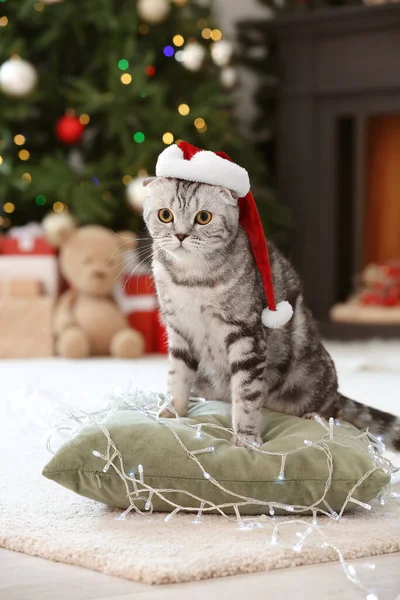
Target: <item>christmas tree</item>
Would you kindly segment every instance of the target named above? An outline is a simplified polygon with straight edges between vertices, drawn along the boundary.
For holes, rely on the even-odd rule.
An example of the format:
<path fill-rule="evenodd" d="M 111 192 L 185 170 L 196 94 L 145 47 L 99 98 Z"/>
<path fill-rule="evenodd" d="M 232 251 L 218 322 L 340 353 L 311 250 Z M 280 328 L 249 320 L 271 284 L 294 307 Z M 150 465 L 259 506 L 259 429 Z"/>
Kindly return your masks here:
<path fill-rule="evenodd" d="M 264 163 L 255 152 L 252 143 L 242 137 L 232 116 L 230 93 L 235 84 L 236 72 L 233 62 L 233 45 L 222 37 L 208 0 L 0 0 L 0 194 L 0 221 L 3 229 L 41 218 L 50 211 L 71 211 L 82 224 L 95 223 L 114 228 L 140 228 L 140 210 L 143 193 L 142 180 L 148 173 L 152 175 L 157 156 L 166 146 L 180 139 L 211 150 L 224 150 L 237 162 L 248 169 L 268 234 L 280 232 L 287 221 L 286 211 L 275 202 L 273 190 L 266 185 L 267 177 Z"/>

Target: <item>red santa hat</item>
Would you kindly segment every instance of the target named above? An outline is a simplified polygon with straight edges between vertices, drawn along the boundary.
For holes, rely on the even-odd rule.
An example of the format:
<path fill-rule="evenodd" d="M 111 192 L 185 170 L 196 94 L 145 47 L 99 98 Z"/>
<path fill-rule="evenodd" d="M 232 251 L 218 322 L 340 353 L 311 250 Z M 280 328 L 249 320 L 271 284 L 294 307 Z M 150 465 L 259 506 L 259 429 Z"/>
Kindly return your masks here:
<path fill-rule="evenodd" d="M 184 141 L 178 144 L 167 147 L 159 156 L 156 167 L 156 175 L 160 177 L 175 178 L 225 187 L 233 191 L 238 195 L 239 213 L 239 221 L 248 238 L 254 258 L 262 278 L 267 304 L 261 315 L 262 322 L 266 327 L 276 329 L 281 327 L 289 321 L 293 314 L 293 307 L 286 301 L 281 301 L 276 305 L 267 245 L 257 207 L 250 189 L 250 182 L 247 170 L 232 162 L 227 153 L 202 150 Z"/>

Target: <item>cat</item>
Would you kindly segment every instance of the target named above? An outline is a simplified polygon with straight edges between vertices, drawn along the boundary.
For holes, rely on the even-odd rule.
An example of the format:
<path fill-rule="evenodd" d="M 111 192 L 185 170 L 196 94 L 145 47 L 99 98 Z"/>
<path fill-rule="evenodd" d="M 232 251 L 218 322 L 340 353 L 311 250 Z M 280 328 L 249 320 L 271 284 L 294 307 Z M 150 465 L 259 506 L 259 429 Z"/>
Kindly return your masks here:
<path fill-rule="evenodd" d="M 333 417 L 347 421 L 360 428 L 369 427 L 374 434 L 386 434 L 395 448 L 400 451 L 400 419 L 347 398 L 338 391 L 338 382 L 334 363 L 321 341 L 316 322 L 304 302 L 300 278 L 290 263 L 270 241 L 268 246 L 277 303 L 284 298 L 290 302 L 294 310 L 293 318 L 282 329 L 268 329 L 262 325 L 260 315 L 266 303 L 262 282 L 245 233 L 239 224 L 239 212 L 236 195 L 224 187 L 171 178 L 156 177 L 146 181 L 146 197 L 143 216 L 153 242 L 152 266 L 162 318 L 167 328 L 170 365 L 168 379 L 168 391 L 172 397 L 175 410 L 181 416 L 186 416 L 190 395 L 232 403 L 232 422 L 236 445 L 261 444 L 260 417 L 262 407 L 308 419 L 317 414 L 326 418 Z"/>

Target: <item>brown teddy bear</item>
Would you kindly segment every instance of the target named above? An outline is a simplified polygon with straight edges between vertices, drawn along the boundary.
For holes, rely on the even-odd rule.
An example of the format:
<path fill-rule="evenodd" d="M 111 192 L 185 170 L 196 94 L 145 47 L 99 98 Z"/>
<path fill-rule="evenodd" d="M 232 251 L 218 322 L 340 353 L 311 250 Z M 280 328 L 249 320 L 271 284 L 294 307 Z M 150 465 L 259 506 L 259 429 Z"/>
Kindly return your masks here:
<path fill-rule="evenodd" d="M 55 347 L 56 353 L 68 358 L 81 358 L 93 355 L 111 355 L 121 358 L 136 358 L 143 354 L 145 346 L 143 336 L 138 332 L 130 328 L 124 315 L 112 297 L 112 290 L 121 271 L 126 250 L 134 248 L 137 244 L 134 234 L 130 232 L 114 233 L 100 226 L 85 226 L 78 228 L 70 215 L 49 215 L 43 222 L 44 231 L 49 241 L 60 248 L 60 270 L 71 288 L 62 294 L 55 308 L 54 323 Z"/>

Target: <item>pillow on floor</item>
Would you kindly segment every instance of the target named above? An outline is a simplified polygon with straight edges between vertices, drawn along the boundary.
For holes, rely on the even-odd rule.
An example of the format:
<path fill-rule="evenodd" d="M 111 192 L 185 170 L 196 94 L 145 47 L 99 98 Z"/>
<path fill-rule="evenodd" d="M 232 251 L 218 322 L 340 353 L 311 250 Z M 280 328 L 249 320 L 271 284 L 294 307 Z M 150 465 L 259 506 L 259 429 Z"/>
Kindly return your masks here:
<path fill-rule="evenodd" d="M 237 447 L 232 444 L 230 432 L 211 428 L 206 424 L 215 424 L 226 428 L 230 428 L 230 405 L 220 402 L 191 402 L 188 418 L 180 420 L 172 419 L 158 419 L 123 404 L 111 416 L 105 425 L 116 448 L 122 455 L 124 471 L 139 480 L 142 476 L 145 485 L 158 490 L 169 490 L 162 493 L 164 497 L 182 506 L 198 508 L 201 499 L 218 505 L 227 504 L 224 513 L 234 514 L 234 502 L 245 502 L 240 508 L 240 514 L 268 514 L 270 507 L 278 514 L 287 514 L 286 504 L 295 512 L 305 512 L 308 507 L 339 512 L 351 490 L 368 471 L 374 471 L 349 496 L 365 503 L 377 496 L 390 480 L 389 475 L 381 468 L 374 470 L 375 463 L 368 453 L 368 436 L 359 436 L 358 430 L 348 425 L 334 426 L 334 440 L 329 441 L 329 432 L 314 420 L 307 420 L 263 410 L 262 422 L 263 444 L 259 449 L 278 454 L 266 455 L 251 449 Z M 103 473 L 106 462 L 101 456 L 107 456 L 107 437 L 98 425 L 88 425 L 69 441 L 62 445 L 43 470 L 44 476 L 81 495 L 114 507 L 125 508 L 131 506 L 126 493 L 135 492 L 131 481 L 128 489 L 112 465 Z M 171 512 L 174 507 L 155 493 L 150 497 L 154 510 Z M 321 440 L 325 436 L 326 447 L 331 454 L 333 469 L 331 484 L 325 497 L 327 504 L 321 501 L 329 474 L 328 459 Z M 135 484 L 139 492 L 135 497 L 135 504 L 143 511 L 150 492 L 139 483 Z M 198 454 L 194 457 L 201 463 L 203 470 L 180 444 L 177 437 L 191 452 L 213 447 L 213 451 Z M 356 508 L 356 503 L 347 502 L 344 510 Z M 284 459 L 280 454 L 296 450 Z M 224 487 L 224 491 L 214 484 L 214 480 Z M 113 462 L 120 468 L 118 457 Z M 261 502 L 246 502 L 246 498 Z M 199 498 L 194 500 L 187 492 Z M 319 447 L 309 445 L 310 441 Z"/>

